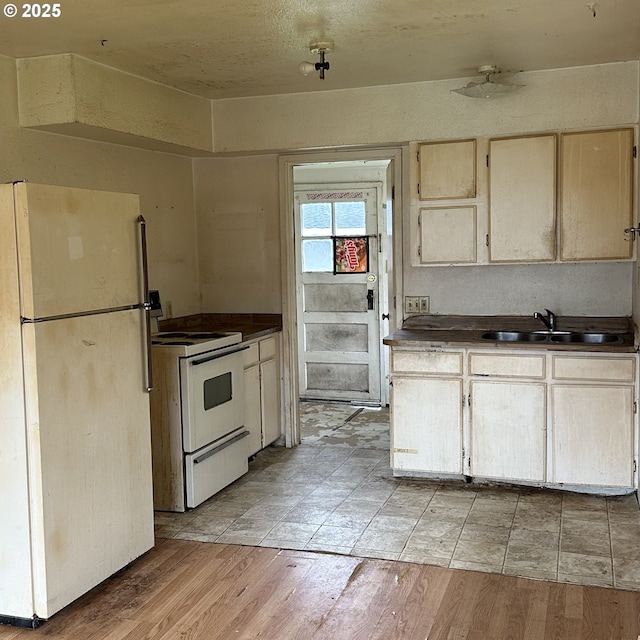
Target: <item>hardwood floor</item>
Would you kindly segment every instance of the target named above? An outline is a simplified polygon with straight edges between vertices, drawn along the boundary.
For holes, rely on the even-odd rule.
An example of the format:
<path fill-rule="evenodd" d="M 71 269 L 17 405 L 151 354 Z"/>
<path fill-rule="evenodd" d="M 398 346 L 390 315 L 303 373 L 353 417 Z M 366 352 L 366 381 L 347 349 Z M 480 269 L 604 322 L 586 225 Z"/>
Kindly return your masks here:
<path fill-rule="evenodd" d="M 55 640 L 223 640 L 233 639 L 288 640 L 388 640 L 398 638 L 431 640 L 636 640 L 640 633 L 640 592 L 558 583 L 400 562 L 309 552 L 166 539 L 160 540 L 154 549 L 34 630 L 0 626 L 0 640 L 47 638 Z"/>

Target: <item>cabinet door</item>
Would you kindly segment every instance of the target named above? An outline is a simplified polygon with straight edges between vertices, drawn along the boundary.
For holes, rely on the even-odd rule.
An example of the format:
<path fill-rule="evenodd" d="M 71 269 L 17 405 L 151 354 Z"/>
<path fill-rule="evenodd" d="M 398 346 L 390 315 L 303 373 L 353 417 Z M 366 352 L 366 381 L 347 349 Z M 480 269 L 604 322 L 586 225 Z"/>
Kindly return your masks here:
<path fill-rule="evenodd" d="M 281 435 L 280 414 L 280 388 L 277 361 L 273 359 L 260 364 L 262 428 L 263 434 L 263 445 L 265 447 L 273 442 Z"/>
<path fill-rule="evenodd" d="M 440 263 L 476 263 L 476 239 L 477 235 L 476 210 L 475 206 L 467 207 L 429 208 L 420 208 L 418 222 L 420 232 L 419 243 L 419 259 L 421 264 Z"/>
<path fill-rule="evenodd" d="M 250 431 L 249 442 L 249 450 L 248 455 L 253 455 L 262 448 L 262 431 L 261 408 L 260 373 L 259 364 L 254 365 L 244 369 L 244 395 L 245 399 L 244 410 L 244 427 Z"/>
<path fill-rule="evenodd" d="M 545 384 L 529 382 L 518 383 L 474 381 L 471 385 L 471 472 L 472 476 L 518 480 L 543 481 L 545 474 L 546 413 Z"/>
<path fill-rule="evenodd" d="M 555 259 L 556 249 L 556 135 L 537 136 L 491 140 L 489 144 L 490 204 L 490 238 L 489 249 L 491 262 L 514 261 L 549 261 Z"/>
<path fill-rule="evenodd" d="M 449 474 L 462 474 L 462 381 L 458 379 L 433 379 L 394 377 L 392 391 L 392 468 L 396 470 L 405 470 Z"/>
<path fill-rule="evenodd" d="M 562 138 L 561 238 L 561 260 L 627 259 L 632 257 L 632 244 L 624 239 L 624 229 L 632 226 L 633 129 L 615 130 L 564 134 Z"/>
<path fill-rule="evenodd" d="M 419 190 L 420 200 L 474 198 L 476 194 L 476 140 L 463 140 L 461 141 L 426 143 L 419 146 Z"/>
<path fill-rule="evenodd" d="M 633 487 L 633 386 L 601 386 L 572 384 L 568 385 L 555 385 L 552 390 L 553 482 L 570 484 Z"/>

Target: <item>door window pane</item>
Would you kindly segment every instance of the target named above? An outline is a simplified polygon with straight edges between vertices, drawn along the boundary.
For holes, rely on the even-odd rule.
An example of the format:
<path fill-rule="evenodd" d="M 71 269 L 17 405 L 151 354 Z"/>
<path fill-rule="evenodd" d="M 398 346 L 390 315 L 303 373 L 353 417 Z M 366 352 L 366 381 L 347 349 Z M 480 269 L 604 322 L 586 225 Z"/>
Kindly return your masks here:
<path fill-rule="evenodd" d="M 336 235 L 366 235 L 366 226 L 365 201 L 358 201 L 356 202 L 335 202 L 335 219 Z"/>
<path fill-rule="evenodd" d="M 303 240 L 302 245 L 302 270 L 305 272 L 333 272 L 333 241 L 330 239 L 319 239 L 317 240 Z"/>
<path fill-rule="evenodd" d="M 322 203 L 306 203 L 301 205 L 302 213 L 302 236 L 327 236 L 332 234 L 331 219 L 331 203 L 326 202 Z"/>

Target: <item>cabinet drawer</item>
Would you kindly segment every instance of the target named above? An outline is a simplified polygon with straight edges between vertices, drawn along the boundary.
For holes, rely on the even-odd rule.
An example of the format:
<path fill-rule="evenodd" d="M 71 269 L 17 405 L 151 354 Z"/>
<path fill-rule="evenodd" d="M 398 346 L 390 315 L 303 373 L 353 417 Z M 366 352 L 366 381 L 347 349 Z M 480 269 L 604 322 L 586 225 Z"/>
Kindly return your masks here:
<path fill-rule="evenodd" d="M 462 353 L 437 352 L 423 351 L 393 351 L 393 371 L 397 373 L 447 374 L 461 375 L 463 359 Z"/>
<path fill-rule="evenodd" d="M 582 357 L 554 356 L 553 361 L 553 379 L 568 379 L 591 380 L 625 382 L 633 382 L 635 375 L 635 358 L 631 357 L 626 358 Z"/>
<path fill-rule="evenodd" d="M 543 355 L 521 355 L 499 354 L 490 354 L 472 353 L 469 357 L 469 370 L 471 375 L 490 376 L 503 376 L 521 378 L 544 378 L 545 374 L 545 359 Z"/>
<path fill-rule="evenodd" d="M 259 345 L 259 350 L 260 360 L 269 359 L 275 357 L 276 353 L 276 337 L 271 337 L 260 340 Z"/>
<path fill-rule="evenodd" d="M 243 352 L 243 363 L 245 368 L 252 365 L 257 363 L 259 360 L 259 350 L 258 343 L 256 342 L 248 345 L 248 349 Z"/>

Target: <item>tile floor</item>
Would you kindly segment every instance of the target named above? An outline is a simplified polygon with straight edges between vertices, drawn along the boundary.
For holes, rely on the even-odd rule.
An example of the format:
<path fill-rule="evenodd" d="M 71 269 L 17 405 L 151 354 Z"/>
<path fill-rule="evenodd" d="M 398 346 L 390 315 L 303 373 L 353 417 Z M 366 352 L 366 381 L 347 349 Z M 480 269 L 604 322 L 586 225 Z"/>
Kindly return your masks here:
<path fill-rule="evenodd" d="M 302 444 L 294 450 L 271 446 L 254 457 L 248 474 L 192 511 L 182 514 L 156 513 L 156 536 L 203 541 L 321 551 L 414 562 L 557 581 L 640 590 L 640 511 L 636 496 L 602 497 L 557 491 L 394 478 L 389 468 L 389 411 L 325 403 L 302 403 Z"/>

